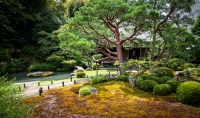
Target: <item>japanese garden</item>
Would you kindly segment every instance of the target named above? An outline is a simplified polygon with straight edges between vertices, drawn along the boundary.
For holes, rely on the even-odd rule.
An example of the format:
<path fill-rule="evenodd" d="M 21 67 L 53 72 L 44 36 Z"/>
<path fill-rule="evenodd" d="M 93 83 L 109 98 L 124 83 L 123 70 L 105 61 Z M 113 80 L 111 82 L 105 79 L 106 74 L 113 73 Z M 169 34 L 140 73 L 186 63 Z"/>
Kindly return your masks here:
<path fill-rule="evenodd" d="M 200 5 L 200 0 L 33 0 L 29 1 L 21 0 L 0 0 L 0 109 L 0 118 L 98 118 L 100 117 L 107 118 L 200 118 Z"/>

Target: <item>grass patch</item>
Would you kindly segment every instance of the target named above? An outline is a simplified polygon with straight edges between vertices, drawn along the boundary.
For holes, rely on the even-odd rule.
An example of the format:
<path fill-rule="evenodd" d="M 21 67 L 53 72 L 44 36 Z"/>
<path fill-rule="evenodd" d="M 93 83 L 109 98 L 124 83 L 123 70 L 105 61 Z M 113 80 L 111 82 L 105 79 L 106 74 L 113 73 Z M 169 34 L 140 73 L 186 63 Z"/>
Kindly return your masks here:
<path fill-rule="evenodd" d="M 49 118 L 58 117 L 90 117 L 137 117 L 141 118 L 146 117 L 150 118 L 161 117 L 182 117 L 186 118 L 195 117 L 200 117 L 200 108 L 197 108 L 189 106 L 176 102 L 175 94 L 171 94 L 165 97 L 161 96 L 154 96 L 152 93 L 148 92 L 141 91 L 137 89 L 132 89 L 129 83 L 125 82 L 115 81 L 109 81 L 109 82 L 93 85 L 90 86 L 97 88 L 98 92 L 97 94 L 92 94 L 84 97 L 80 97 L 77 92 L 79 88 L 85 85 L 87 85 L 90 83 L 84 83 L 73 85 L 66 87 L 58 89 L 51 90 L 44 93 L 44 96 L 40 96 L 26 99 L 26 102 L 30 104 L 35 104 L 36 108 L 34 109 L 35 113 L 35 117 L 47 117 Z"/>

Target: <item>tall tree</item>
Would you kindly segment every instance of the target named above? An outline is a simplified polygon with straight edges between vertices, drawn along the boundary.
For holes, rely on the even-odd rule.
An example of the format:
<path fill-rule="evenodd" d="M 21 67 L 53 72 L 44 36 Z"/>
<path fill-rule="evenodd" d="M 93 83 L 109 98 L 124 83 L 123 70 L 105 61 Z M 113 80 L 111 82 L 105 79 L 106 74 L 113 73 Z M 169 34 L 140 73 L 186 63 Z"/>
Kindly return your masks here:
<path fill-rule="evenodd" d="M 191 4 L 192 6 L 195 2 L 195 0 L 146 0 L 144 1 L 152 5 L 150 12 L 150 16 L 149 21 L 150 25 L 150 29 L 152 37 L 151 41 L 152 41 L 150 49 L 151 53 L 151 59 L 158 59 L 154 57 L 156 56 L 159 57 L 158 55 L 155 55 L 156 50 L 157 52 L 156 43 L 159 38 L 160 40 L 159 32 L 161 32 L 161 26 L 169 22 L 174 23 L 178 23 L 174 20 L 179 16 L 181 15 L 178 15 L 184 12 L 188 12 L 191 11 Z"/>
<path fill-rule="evenodd" d="M 79 11 L 75 12 L 75 16 L 69 19 L 65 27 L 66 28 L 59 36 L 61 40 L 61 47 L 69 51 L 73 52 L 73 54 L 88 56 L 97 62 L 108 59 L 115 60 L 119 60 L 120 63 L 123 63 L 122 45 L 126 42 L 130 42 L 137 39 L 136 37 L 140 34 L 146 23 L 145 19 L 148 17 L 147 8 L 148 10 L 149 5 L 145 4 L 138 4 L 138 2 L 126 2 L 123 0 L 92 0 L 84 6 L 79 9 Z M 98 60 L 91 56 L 96 52 L 101 52 L 105 57 Z M 114 47 L 112 46 L 116 47 L 116 51 L 110 50 L 110 47 Z"/>

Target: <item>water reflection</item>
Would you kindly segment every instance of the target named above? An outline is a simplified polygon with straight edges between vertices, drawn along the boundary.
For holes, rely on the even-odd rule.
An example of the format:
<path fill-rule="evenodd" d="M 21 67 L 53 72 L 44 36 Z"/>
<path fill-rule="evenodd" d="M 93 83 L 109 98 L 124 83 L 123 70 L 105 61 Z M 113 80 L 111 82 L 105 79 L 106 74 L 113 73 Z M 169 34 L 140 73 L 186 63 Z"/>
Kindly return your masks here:
<path fill-rule="evenodd" d="M 53 72 L 55 73 L 51 76 L 45 77 L 27 77 L 27 74 L 30 72 L 19 72 L 17 73 L 12 73 L 8 74 L 8 80 L 11 80 L 16 77 L 15 83 L 16 81 L 16 83 L 27 82 L 42 81 L 53 80 L 57 80 L 68 79 L 70 76 L 70 72 Z"/>

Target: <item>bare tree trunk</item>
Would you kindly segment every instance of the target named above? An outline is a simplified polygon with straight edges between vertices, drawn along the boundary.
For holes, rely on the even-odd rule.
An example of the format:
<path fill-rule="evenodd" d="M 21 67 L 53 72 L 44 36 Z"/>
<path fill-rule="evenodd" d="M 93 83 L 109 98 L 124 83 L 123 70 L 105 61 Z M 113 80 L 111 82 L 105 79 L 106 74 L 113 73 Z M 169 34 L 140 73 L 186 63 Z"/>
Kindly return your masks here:
<path fill-rule="evenodd" d="M 119 67 L 119 72 L 121 76 L 122 72 L 123 74 L 122 69 L 120 65 L 123 64 L 123 57 L 122 50 L 122 46 L 120 42 L 118 42 L 116 43 L 117 53 L 117 57 L 120 63 Z"/>

